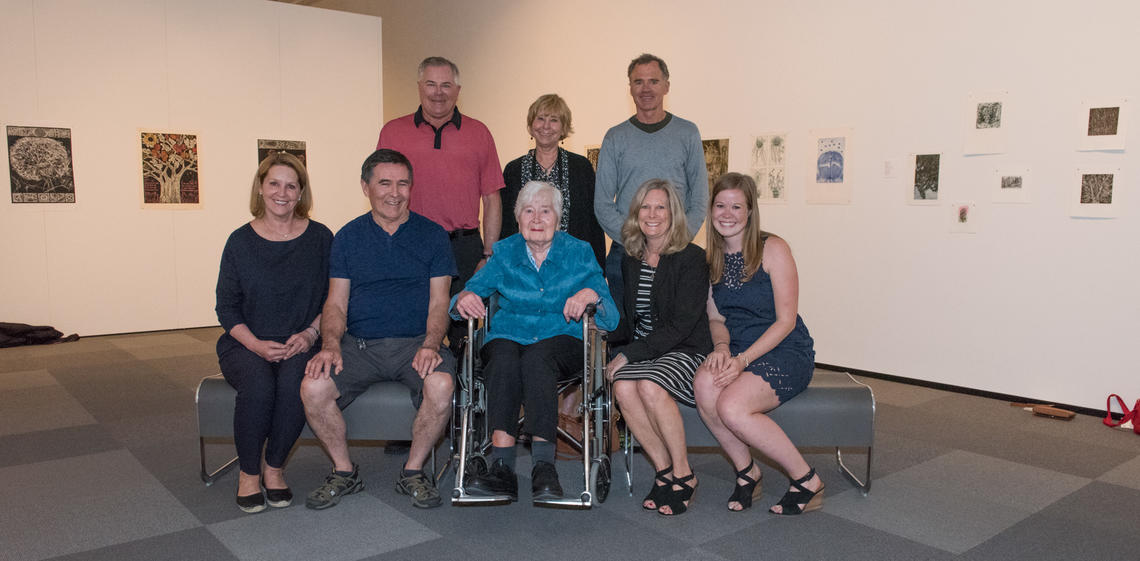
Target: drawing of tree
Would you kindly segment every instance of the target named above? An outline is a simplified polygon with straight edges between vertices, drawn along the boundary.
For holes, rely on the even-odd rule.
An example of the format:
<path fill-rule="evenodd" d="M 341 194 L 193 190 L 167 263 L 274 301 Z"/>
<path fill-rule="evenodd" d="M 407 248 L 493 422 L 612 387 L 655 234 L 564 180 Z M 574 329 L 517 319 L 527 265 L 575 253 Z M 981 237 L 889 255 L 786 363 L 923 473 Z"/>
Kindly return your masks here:
<path fill-rule="evenodd" d="M 1083 174 L 1080 201 L 1083 204 L 1112 204 L 1113 174 Z"/>
<path fill-rule="evenodd" d="M 143 132 L 141 137 L 143 156 L 143 178 L 150 177 L 159 184 L 159 196 L 157 201 L 146 201 L 162 203 L 182 203 L 181 183 L 184 176 L 188 173 L 198 171 L 198 161 L 195 135 L 152 133 Z"/>
<path fill-rule="evenodd" d="M 10 148 L 10 162 L 13 170 L 22 178 L 34 182 L 42 182 L 42 192 L 51 192 L 60 189 L 70 189 L 71 165 L 70 157 L 64 146 L 54 139 L 38 137 L 24 137 L 16 141 Z"/>

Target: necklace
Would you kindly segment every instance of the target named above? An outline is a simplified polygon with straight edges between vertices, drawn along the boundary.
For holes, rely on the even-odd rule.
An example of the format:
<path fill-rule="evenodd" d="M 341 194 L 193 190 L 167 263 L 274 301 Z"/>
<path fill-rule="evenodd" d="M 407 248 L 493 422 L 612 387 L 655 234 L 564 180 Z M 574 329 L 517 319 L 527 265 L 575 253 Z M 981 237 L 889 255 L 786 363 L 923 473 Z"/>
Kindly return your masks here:
<path fill-rule="evenodd" d="M 265 231 L 268 234 L 275 238 L 278 238 L 282 240 L 287 240 L 295 236 L 294 228 L 295 224 L 295 221 L 289 221 L 285 226 L 284 231 L 280 231 L 272 227 L 272 226 L 268 220 L 262 220 L 261 226 Z"/>

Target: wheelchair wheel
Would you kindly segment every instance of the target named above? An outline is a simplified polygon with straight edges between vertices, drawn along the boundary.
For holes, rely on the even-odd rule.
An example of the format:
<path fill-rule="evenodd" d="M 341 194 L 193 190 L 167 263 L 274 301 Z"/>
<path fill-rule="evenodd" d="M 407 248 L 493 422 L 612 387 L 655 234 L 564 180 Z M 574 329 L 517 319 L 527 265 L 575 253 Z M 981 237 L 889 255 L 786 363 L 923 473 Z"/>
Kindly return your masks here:
<path fill-rule="evenodd" d="M 591 481 L 594 492 L 594 505 L 602 503 L 607 499 L 610 488 L 611 477 L 610 462 L 608 457 L 603 456 L 592 461 L 590 472 Z"/>

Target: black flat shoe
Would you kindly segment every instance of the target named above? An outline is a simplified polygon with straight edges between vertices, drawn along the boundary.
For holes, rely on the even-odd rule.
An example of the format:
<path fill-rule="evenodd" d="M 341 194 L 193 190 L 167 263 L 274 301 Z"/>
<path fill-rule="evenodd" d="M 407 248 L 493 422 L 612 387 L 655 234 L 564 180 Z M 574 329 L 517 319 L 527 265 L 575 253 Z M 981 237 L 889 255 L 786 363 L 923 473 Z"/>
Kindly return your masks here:
<path fill-rule="evenodd" d="M 262 512 L 266 509 L 266 504 L 264 495 L 260 492 L 255 494 L 244 496 L 236 496 L 236 502 L 239 508 L 244 512 L 251 514 Z"/>
<path fill-rule="evenodd" d="M 267 504 L 271 507 L 278 508 L 284 508 L 290 506 L 293 496 L 291 489 L 287 487 L 283 489 L 275 489 L 265 488 L 265 496 Z"/>
<path fill-rule="evenodd" d="M 791 482 L 789 489 L 777 504 L 782 508 L 781 512 L 769 511 L 773 514 L 786 515 L 797 515 L 822 508 L 824 486 L 822 480 L 820 488 L 813 492 L 803 486 L 817 474 L 813 467 L 806 475 L 799 479 Z"/>
<path fill-rule="evenodd" d="M 541 500 L 558 499 L 563 497 L 563 491 L 559 481 L 557 472 L 555 466 L 548 462 L 540 461 L 536 462 L 532 470 L 532 500 Z"/>
<path fill-rule="evenodd" d="M 759 497 L 762 492 L 761 482 L 762 476 L 754 480 L 748 474 L 755 465 L 753 459 L 747 467 L 736 473 L 738 480 L 745 480 L 745 484 L 737 483 L 735 488 L 728 501 L 729 503 L 736 502 L 740 504 L 741 508 L 737 510 L 729 507 L 729 511 L 738 512 L 746 510 L 752 506 L 753 500 Z"/>
<path fill-rule="evenodd" d="M 642 504 L 642 508 L 646 510 L 655 511 L 659 507 L 662 500 L 670 490 L 673 480 L 668 475 L 673 471 L 673 466 L 671 465 L 665 469 L 655 472 L 655 480 L 652 485 L 651 490 L 643 500 Z M 650 507 L 645 504 L 652 500 L 654 506 Z M 657 485 L 658 480 L 663 484 Z"/>
<path fill-rule="evenodd" d="M 497 459 L 485 473 L 474 473 L 465 483 L 466 490 L 470 495 L 481 496 L 508 496 L 512 502 L 518 501 L 518 483 L 516 473 L 501 459 Z"/>

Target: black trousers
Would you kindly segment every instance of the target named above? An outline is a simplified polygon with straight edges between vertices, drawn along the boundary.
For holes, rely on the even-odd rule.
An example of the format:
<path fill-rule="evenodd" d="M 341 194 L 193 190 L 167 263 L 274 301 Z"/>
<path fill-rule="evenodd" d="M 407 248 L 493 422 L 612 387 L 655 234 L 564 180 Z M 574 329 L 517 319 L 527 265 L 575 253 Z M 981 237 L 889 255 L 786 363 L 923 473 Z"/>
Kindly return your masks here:
<path fill-rule="evenodd" d="M 481 236 L 477 232 L 472 234 L 458 236 L 451 239 L 451 244 L 458 271 L 458 277 L 452 280 L 449 296 L 453 296 L 464 289 L 466 281 L 470 279 L 483 256 L 484 248 Z M 462 357 L 462 341 L 466 334 L 466 320 L 452 320 L 448 329 L 448 347 L 456 357 Z"/>
<path fill-rule="evenodd" d="M 250 475 L 259 474 L 262 449 L 264 444 L 266 464 L 275 468 L 282 467 L 289 453 L 304 427 L 306 418 L 299 391 L 306 364 L 319 349 L 319 345 L 315 345 L 309 351 L 277 363 L 271 363 L 244 347 L 235 348 L 225 353 L 218 361 L 226 381 L 237 390 L 234 415 L 234 438 L 241 470 Z"/>
<path fill-rule="evenodd" d="M 483 346 L 481 353 L 485 366 L 484 371 L 488 400 L 488 416 L 491 430 L 502 430 L 516 438 L 519 431 L 518 421 L 520 405 L 524 407 L 526 415 L 521 431 L 552 442 L 556 440 L 557 420 L 557 383 L 561 380 L 570 379 L 578 375 L 583 367 L 581 339 L 567 335 L 560 335 L 527 345 L 504 339 L 494 339 Z"/>

